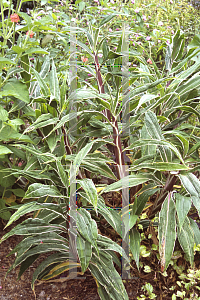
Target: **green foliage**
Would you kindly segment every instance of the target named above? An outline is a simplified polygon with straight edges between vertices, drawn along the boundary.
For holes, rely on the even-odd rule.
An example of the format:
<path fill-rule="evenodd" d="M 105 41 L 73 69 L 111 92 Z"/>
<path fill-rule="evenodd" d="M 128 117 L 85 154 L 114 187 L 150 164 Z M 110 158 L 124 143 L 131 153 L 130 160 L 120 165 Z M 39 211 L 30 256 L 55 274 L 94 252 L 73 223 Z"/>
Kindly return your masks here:
<path fill-rule="evenodd" d="M 171 261 L 177 237 L 187 260 L 193 266 L 194 252 L 199 250 L 200 234 L 198 225 L 188 216 L 192 208 L 200 215 L 200 183 L 198 178 L 199 164 L 199 123 L 190 123 L 191 116 L 199 122 L 200 69 L 198 35 L 186 49 L 184 32 L 178 27 L 176 33 L 171 36 L 165 51 L 165 66 L 158 61 L 157 54 L 146 49 L 147 41 L 140 47 L 130 46 L 130 52 L 126 44 L 126 34 L 135 34 L 137 30 L 158 39 L 154 29 L 163 11 L 167 15 L 175 4 L 156 8 L 153 4 L 157 18 L 148 30 L 144 28 L 143 8 L 137 13 L 133 4 L 130 9 L 118 6 L 115 12 L 107 1 L 100 3 L 106 7 L 97 18 L 93 13 L 100 9 L 95 5 L 87 7 L 86 2 L 78 1 L 75 5 L 78 19 L 71 20 L 72 13 L 65 14 L 68 4 L 56 12 L 44 2 L 44 13 L 38 8 L 29 16 L 19 12 L 21 25 L 14 24 L 8 19 L 1 22 L 3 38 L 0 62 L 0 211 L 0 217 L 8 220 L 7 227 L 26 213 L 33 212 L 33 216 L 18 225 L 2 237 L 1 243 L 12 235 L 23 235 L 24 239 L 11 253 L 17 253 L 15 261 L 8 272 L 20 264 L 19 278 L 41 253 L 55 252 L 44 260 L 33 273 L 32 289 L 36 280 L 48 280 L 68 270 L 70 279 L 77 275 L 72 271 L 78 268 L 78 274 L 83 274 L 88 268 L 96 280 L 101 299 L 129 299 L 122 281 L 112 262 L 121 265 L 115 251 L 129 264 L 129 256 L 119 244 L 130 234 L 129 248 L 139 270 L 139 258 L 150 256 L 151 252 L 141 242 L 145 236 L 140 230 L 153 225 L 158 226 L 159 252 L 162 272 L 166 271 Z M 122 195 L 123 205 L 117 211 L 102 197 L 111 192 Z M 130 28 L 115 29 L 124 17 L 130 17 Z M 97 231 L 104 220 L 104 231 L 114 234 L 116 242 Z M 144 289 L 147 297 L 155 299 L 151 284 L 145 284 Z M 113 183 L 98 186 L 94 180 L 103 177 Z M 169 37 L 163 33 L 162 24 L 159 32 L 165 41 Z M 159 223 L 152 222 L 158 212 Z M 128 200 L 129 190 L 132 194 L 131 205 Z M 143 270 L 148 273 L 152 270 L 147 265 Z M 15 32 L 19 32 L 19 37 L 15 43 Z M 170 22 L 175 22 L 175 17 L 172 13 Z M 88 15 L 81 15 L 89 8 Z M 69 228 L 74 221 L 77 226 Z M 131 63 L 128 72 L 127 60 Z M 8 44 L 12 37 L 13 45 Z M 187 22 L 180 26 L 189 26 Z M 13 215 L 9 211 L 16 210 Z M 88 26 L 84 25 L 87 19 Z"/>

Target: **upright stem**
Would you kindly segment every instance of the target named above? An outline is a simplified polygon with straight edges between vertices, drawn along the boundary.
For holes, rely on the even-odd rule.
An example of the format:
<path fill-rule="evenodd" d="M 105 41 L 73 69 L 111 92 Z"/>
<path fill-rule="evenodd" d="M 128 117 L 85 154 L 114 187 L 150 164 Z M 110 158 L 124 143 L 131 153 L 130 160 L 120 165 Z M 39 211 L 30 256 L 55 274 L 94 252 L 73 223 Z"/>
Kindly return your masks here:
<path fill-rule="evenodd" d="M 117 165 L 117 169 L 118 179 L 120 179 L 124 177 L 124 168 L 123 166 L 125 165 L 124 158 L 122 151 L 121 138 L 119 132 L 117 120 L 117 118 L 111 115 L 110 111 L 107 109 L 104 110 L 104 114 L 109 120 L 109 121 L 113 123 L 113 138 L 115 146 L 114 149 L 116 160 Z M 98 83 L 99 93 L 105 93 L 105 91 L 101 74 L 98 59 L 96 52 L 95 54 L 95 64 L 97 83 Z"/>

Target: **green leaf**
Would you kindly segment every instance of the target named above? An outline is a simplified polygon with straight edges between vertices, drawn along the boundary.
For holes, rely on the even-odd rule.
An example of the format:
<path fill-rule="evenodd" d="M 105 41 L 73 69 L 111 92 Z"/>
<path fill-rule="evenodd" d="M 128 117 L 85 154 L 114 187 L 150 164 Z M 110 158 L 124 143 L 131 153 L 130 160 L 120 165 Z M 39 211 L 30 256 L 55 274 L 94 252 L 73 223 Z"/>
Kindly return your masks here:
<path fill-rule="evenodd" d="M 109 51 L 108 56 L 107 55 L 106 59 L 114 59 L 122 56 L 122 54 L 111 51 Z"/>
<path fill-rule="evenodd" d="M 106 220 L 114 229 L 121 237 L 122 235 L 121 217 L 117 212 L 111 208 L 108 208 L 105 204 L 104 200 L 100 195 L 98 198 L 98 205 L 97 203 L 98 209 L 98 213 L 103 216 Z"/>
<path fill-rule="evenodd" d="M 149 185 L 145 185 L 139 192 L 140 195 L 138 196 L 137 201 L 137 208 L 135 212 L 136 215 L 140 215 L 142 212 L 144 208 L 146 203 L 152 195 L 159 191 L 159 188 L 156 188 L 155 184 L 147 184 Z"/>
<path fill-rule="evenodd" d="M 193 38 L 191 42 L 189 43 L 188 48 L 188 49 L 195 48 L 199 48 L 200 44 L 200 35 L 198 34 L 196 34 Z"/>
<path fill-rule="evenodd" d="M 79 4 L 79 9 L 80 13 L 84 10 L 86 3 L 83 1 L 82 0 Z"/>
<path fill-rule="evenodd" d="M 34 54 L 43 54 L 48 55 L 49 53 L 49 52 L 39 47 L 35 48 L 36 47 L 33 47 L 29 48 L 29 49 L 25 51 L 24 55 L 29 54 L 27 55 Z"/>
<path fill-rule="evenodd" d="M 3 64 L 1 63 L 6 64 L 14 64 L 12 65 L 17 64 L 15 62 L 10 59 L 4 57 L 0 57 L 0 64 Z"/>
<path fill-rule="evenodd" d="M 80 165 L 82 161 L 87 155 L 92 148 L 93 144 L 97 141 L 92 141 L 79 151 L 79 152 L 76 156 L 74 160 L 73 164 L 75 167 L 75 175 L 78 172 Z M 70 173 L 74 171 L 73 170 L 72 168 Z"/>
<path fill-rule="evenodd" d="M 26 192 L 22 189 L 11 189 L 11 190 L 15 196 L 16 195 L 18 197 L 24 197 L 25 193 Z"/>
<path fill-rule="evenodd" d="M 34 68 L 30 67 L 30 69 L 35 76 L 35 78 L 36 78 L 42 92 L 45 97 L 48 97 L 49 95 L 49 90 L 43 78 L 42 79 L 42 75 L 39 74 Z"/>
<path fill-rule="evenodd" d="M 9 169 L 0 169 L 0 186 L 5 187 L 10 187 L 15 184 L 16 179 L 13 175 L 11 170 Z"/>
<path fill-rule="evenodd" d="M 55 99 L 59 101 L 60 101 L 60 94 L 59 83 L 58 79 L 55 65 L 54 60 L 52 62 L 52 66 L 50 74 L 50 82 L 49 80 L 51 95 L 51 99 Z"/>
<path fill-rule="evenodd" d="M 56 231 L 57 233 L 62 232 L 66 230 L 66 228 L 60 225 L 58 225 L 50 224 L 42 220 L 36 219 L 28 219 L 24 221 L 11 230 L 1 238 L 1 242 L 6 240 L 8 238 L 13 235 L 31 235 L 40 234 L 42 235 L 44 233 Z"/>
<path fill-rule="evenodd" d="M 145 182 L 152 179 L 152 177 L 151 176 L 147 174 L 147 175 L 136 174 L 134 175 L 127 176 L 114 183 L 109 185 L 103 189 L 100 193 L 100 194 L 109 192 L 114 191 L 118 191 L 126 187 L 126 186 L 123 185 L 125 184 L 124 181 L 126 180 L 128 184 L 128 187 L 131 187 L 136 186 Z"/>
<path fill-rule="evenodd" d="M 88 197 L 88 202 L 89 202 L 93 205 L 96 212 L 97 212 L 97 199 L 98 201 L 97 195 L 97 191 L 94 184 L 92 180 L 90 179 L 84 178 L 86 179 L 78 180 L 77 181 L 82 187 L 85 191 Z"/>
<path fill-rule="evenodd" d="M 110 178 L 116 180 L 117 180 L 116 176 L 113 173 L 109 166 L 107 166 L 105 162 L 99 161 L 90 160 L 89 154 L 82 162 L 80 166 L 96 174 L 99 174 L 105 177 Z"/>
<path fill-rule="evenodd" d="M 183 185 L 187 192 L 191 195 L 192 201 L 198 212 L 198 213 L 200 217 L 200 183 L 198 179 L 194 174 L 190 173 L 186 175 L 179 175 L 179 177 Z"/>
<path fill-rule="evenodd" d="M 138 218 L 138 215 L 130 214 L 129 225 L 129 229 L 133 229 L 132 228 L 135 224 Z"/>
<path fill-rule="evenodd" d="M 161 270 L 162 272 L 167 269 L 174 249 L 176 237 L 176 226 L 175 211 L 175 207 L 174 202 L 172 198 L 172 195 L 169 193 L 166 198 L 162 206 L 161 210 L 159 214 L 159 225 L 158 229 L 159 245 L 159 250 L 161 262 Z"/>
<path fill-rule="evenodd" d="M 11 216 L 11 213 L 8 211 L 6 211 L 6 204 L 5 200 L 4 200 L 0 198 L 0 217 L 1 218 L 4 220 L 9 220 Z M 3 208 L 4 210 L 5 211 L 1 211 Z"/>
<path fill-rule="evenodd" d="M 146 155 L 154 155 L 152 156 L 156 155 L 156 145 L 144 145 L 146 146 L 141 146 L 141 150 L 143 158 Z M 148 132 L 146 127 L 145 124 L 142 128 L 141 133 L 141 139 L 143 140 L 149 139 L 147 140 L 151 139 L 151 137 Z"/>
<path fill-rule="evenodd" d="M 87 210 L 83 208 L 79 208 L 77 211 L 77 222 L 78 230 L 80 233 L 84 238 L 85 239 L 92 244 L 93 247 L 97 248 L 96 244 L 96 240 L 98 235 L 96 222 L 92 219 L 90 214 Z"/>
<path fill-rule="evenodd" d="M 4 146 L 0 145 L 0 156 L 3 155 L 10 153 L 13 153 L 11 150 Z"/>
<path fill-rule="evenodd" d="M 111 250 L 117 252 L 126 259 L 127 262 L 129 262 L 129 258 L 127 257 L 126 253 L 122 247 L 120 246 L 115 242 L 105 236 L 103 236 L 99 234 L 98 233 L 97 245 L 102 249 L 107 250 Z"/>
<path fill-rule="evenodd" d="M 136 228 L 132 228 L 130 232 L 130 249 L 136 263 L 138 269 L 139 271 L 139 264 L 140 248 L 140 234 L 137 230 Z"/>
<path fill-rule="evenodd" d="M 51 185 L 46 185 L 38 183 L 32 183 L 28 188 L 24 197 L 24 199 L 33 198 L 38 198 L 46 196 L 55 197 L 59 197 L 63 198 L 66 197 L 62 195 L 55 186 Z"/>
<path fill-rule="evenodd" d="M 177 163 L 165 162 L 156 162 L 152 163 L 142 163 L 136 166 L 130 168 L 131 171 L 134 171 L 142 169 L 151 169 L 161 171 L 175 171 L 182 170 L 186 170 L 190 169 L 188 167 Z"/>
<path fill-rule="evenodd" d="M 77 235 L 77 248 L 78 254 L 80 261 L 83 274 L 87 269 L 92 255 L 92 247 L 91 243 L 86 240 L 84 240 L 81 236 Z"/>
<path fill-rule="evenodd" d="M 15 78 L 10 78 L 6 83 L 3 88 L 3 91 L 1 92 L 0 93 L 1 96 L 13 96 L 18 99 L 22 100 L 23 102 L 28 103 L 30 102 L 29 96 L 29 92 L 27 87 L 25 83 L 20 82 L 19 80 Z"/>
<path fill-rule="evenodd" d="M 19 208 L 12 216 L 9 221 L 6 225 L 6 227 L 10 226 L 13 222 L 17 220 L 22 216 L 33 211 L 38 211 L 36 210 L 44 209 L 52 211 L 58 215 L 59 216 L 63 217 L 64 219 L 66 218 L 63 213 L 62 209 L 56 204 L 49 203 L 45 203 L 41 204 L 36 202 L 29 202 L 19 207 Z"/>
<path fill-rule="evenodd" d="M 197 244 L 195 245 L 199 245 L 200 243 L 200 232 L 199 228 L 197 224 L 193 219 L 189 217 L 188 220 L 189 218 L 191 229 L 193 230 L 194 236 L 194 242 Z"/>
<path fill-rule="evenodd" d="M 180 231 L 182 227 L 182 226 L 187 215 L 191 207 L 191 198 L 189 197 L 185 197 L 177 193 L 175 193 L 176 207 L 176 211 L 178 216 Z"/>
<path fill-rule="evenodd" d="M 70 270 L 71 269 L 75 268 L 80 267 L 80 264 L 76 262 L 70 261 L 65 261 L 67 262 L 63 262 L 59 264 L 53 268 L 52 268 L 48 274 L 43 277 L 42 276 L 42 280 L 48 280 L 61 274 Z M 75 271 L 75 278 L 77 274 Z"/>
<path fill-rule="evenodd" d="M 41 122 L 38 122 L 37 120 L 27 128 L 24 132 L 25 133 L 35 130 L 38 128 L 42 128 L 47 126 L 56 124 L 57 123 L 59 119 L 56 117 L 57 118 L 52 118 L 51 114 L 47 114 L 50 115 L 49 119 L 45 121 Z"/>
<path fill-rule="evenodd" d="M 48 244 L 50 243 L 44 244 L 46 243 L 42 243 L 38 245 L 31 249 L 30 249 L 23 254 L 18 257 L 18 254 L 17 256 L 14 263 L 9 269 L 7 272 L 7 273 L 20 264 L 28 258 L 30 258 L 35 255 L 39 254 L 46 253 L 54 251 L 60 251 L 67 252 L 69 251 L 67 246 L 63 244 L 52 243 Z M 61 274 L 63 272 L 62 270 Z M 60 274 L 59 272 L 58 276 Z"/>
<path fill-rule="evenodd" d="M 115 14 L 112 14 L 108 16 L 104 17 L 104 19 L 100 22 L 99 27 L 99 28 L 103 26 L 103 25 L 107 23 L 111 20 L 116 16 L 117 16 L 116 12 Z"/>
<path fill-rule="evenodd" d="M 59 176 L 65 188 L 68 188 L 69 184 L 68 177 L 64 168 L 63 165 L 62 165 L 60 160 L 56 160 L 57 170 Z"/>
<path fill-rule="evenodd" d="M 138 110 L 140 106 L 143 106 L 141 105 L 151 100 L 156 98 L 157 97 L 159 96 L 152 94 L 144 94 L 140 99 L 136 109 L 136 112 Z"/>
<path fill-rule="evenodd" d="M 61 118 L 61 119 L 55 127 L 54 125 L 54 127 L 49 133 L 46 137 L 47 137 L 59 128 L 60 128 L 67 122 L 72 121 L 70 120 L 74 119 L 79 116 L 83 113 L 81 110 L 80 112 L 74 113 L 70 113 L 67 115 Z"/>
<path fill-rule="evenodd" d="M 3 122 L 7 121 L 9 118 L 8 117 L 8 113 L 1 105 L 0 107 L 0 120 Z"/>
<path fill-rule="evenodd" d="M 20 141 L 22 142 L 33 143 L 33 142 L 29 136 L 21 134 L 14 130 L 13 127 L 6 125 L 8 126 L 4 126 L 0 131 L 0 140 L 5 141 L 13 140 L 16 141 L 20 142 Z"/>
<path fill-rule="evenodd" d="M 178 237 L 179 242 L 182 248 L 185 253 L 186 260 L 190 262 L 191 266 L 193 264 L 194 258 L 194 233 L 190 225 L 190 222 L 187 216 L 184 221 L 183 225 L 181 229 L 178 227 L 177 235 Z"/>
<path fill-rule="evenodd" d="M 46 34 L 42 40 L 41 45 L 43 46 L 41 47 L 45 47 L 53 38 L 53 35 L 47 34 Z"/>
<path fill-rule="evenodd" d="M 31 285 L 31 287 L 34 291 L 34 284 L 35 282 L 43 271 L 48 267 L 58 263 L 60 263 L 68 260 L 69 256 L 68 253 L 60 252 L 62 253 L 55 253 L 49 256 L 44 260 L 43 260 L 34 272 L 33 275 Z"/>
<path fill-rule="evenodd" d="M 165 146 L 171 149 L 174 153 L 180 160 L 184 165 L 184 162 L 181 155 L 175 146 L 171 143 L 165 140 L 147 139 L 142 140 L 136 141 L 128 147 L 123 150 L 124 151 L 133 149 L 138 147 L 150 145 L 154 145 Z"/>
<path fill-rule="evenodd" d="M 148 132 L 153 139 L 159 140 L 163 140 L 164 138 L 162 134 L 161 129 L 158 122 L 156 115 L 152 112 L 151 111 L 147 111 L 145 115 L 145 125 Z M 161 155 L 162 160 L 165 162 L 171 161 L 171 152 L 169 148 L 165 146 L 163 147 L 158 147 L 159 150 Z"/>
<path fill-rule="evenodd" d="M 128 296 L 127 294 L 121 278 L 119 274 L 116 270 L 114 266 L 111 258 L 109 254 L 105 253 L 101 253 L 100 257 L 95 254 L 94 253 L 92 257 L 89 265 L 89 269 L 97 281 L 99 286 L 100 284 L 103 289 L 104 289 L 104 295 L 106 290 L 106 300 L 114 299 L 123 300 L 128 300 Z"/>

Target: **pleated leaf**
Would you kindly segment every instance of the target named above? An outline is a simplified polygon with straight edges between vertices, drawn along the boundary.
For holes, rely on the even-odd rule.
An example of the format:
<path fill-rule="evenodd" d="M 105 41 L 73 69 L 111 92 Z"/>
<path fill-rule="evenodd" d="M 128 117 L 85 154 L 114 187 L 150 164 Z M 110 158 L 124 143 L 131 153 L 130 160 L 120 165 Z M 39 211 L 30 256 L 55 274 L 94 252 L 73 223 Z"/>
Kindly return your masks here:
<path fill-rule="evenodd" d="M 174 153 L 180 160 L 184 165 L 184 163 L 183 159 L 180 153 L 174 145 L 168 141 L 164 140 L 149 139 L 143 140 L 136 141 L 128 147 L 122 151 L 129 150 L 140 147 L 144 146 L 153 145 L 162 146 L 166 146 L 166 147 L 171 149 Z"/>
<path fill-rule="evenodd" d="M 63 262 L 54 267 L 49 273 L 42 278 L 42 280 L 48 280 L 61 274 L 65 272 L 70 270 L 71 269 L 76 268 L 82 266 L 79 263 L 75 262 L 65 261 L 67 262 Z"/>
<path fill-rule="evenodd" d="M 22 216 L 28 213 L 39 210 L 40 209 L 44 209 L 49 210 L 55 213 L 59 216 L 63 217 L 64 220 L 66 218 L 61 207 L 59 205 L 51 203 L 41 203 L 41 204 L 37 202 L 30 202 L 21 206 L 11 217 L 9 221 L 6 225 L 6 227 L 10 225 L 15 221 L 17 220 Z"/>
<path fill-rule="evenodd" d="M 186 260 L 190 262 L 191 266 L 193 264 L 194 258 L 194 233 L 191 227 L 188 217 L 186 217 L 183 224 L 181 230 L 179 226 L 178 227 L 177 235 L 178 237 L 179 242 L 182 248 L 185 253 Z"/>
<path fill-rule="evenodd" d="M 194 236 L 194 242 L 197 244 L 195 245 L 200 245 L 200 232 L 199 228 L 197 224 L 193 219 L 189 217 L 188 220 L 189 218 L 191 229 L 193 230 Z"/>
<path fill-rule="evenodd" d="M 92 255 L 92 247 L 91 243 L 86 240 L 85 241 L 82 237 L 78 235 L 77 238 L 77 248 L 78 254 L 80 261 L 83 274 L 87 269 Z"/>
<path fill-rule="evenodd" d="M 24 199 L 33 198 L 38 198 L 46 196 L 56 197 L 61 198 L 59 197 L 63 198 L 66 197 L 62 195 L 55 186 L 51 185 L 46 185 L 38 183 L 34 183 L 30 185 L 24 197 Z"/>
<path fill-rule="evenodd" d="M 45 82 L 41 75 L 33 68 L 31 66 L 30 69 L 36 78 L 40 88 L 44 96 L 47 96 L 45 97 L 49 96 L 49 91 L 48 87 Z"/>
<path fill-rule="evenodd" d="M 114 183 L 109 185 L 102 190 L 100 194 L 109 192 L 114 191 L 118 191 L 126 187 L 124 185 L 124 180 L 128 179 L 128 186 L 131 187 L 136 186 L 145 182 L 152 179 L 152 177 L 151 176 L 147 174 L 147 175 L 140 174 L 137 174 L 133 175 L 127 176 L 120 180 Z"/>
<path fill-rule="evenodd" d="M 53 251 L 65 252 L 69 252 L 69 248 L 66 246 L 62 244 L 51 244 L 53 243 L 45 244 L 42 243 L 37 246 L 34 246 L 36 247 L 30 249 L 23 254 L 19 256 L 17 254 L 15 261 L 12 266 L 11 266 L 7 272 L 8 273 L 14 268 L 19 265 L 28 258 L 39 254 L 46 253 Z"/>
<path fill-rule="evenodd" d="M 64 168 L 63 165 L 62 165 L 60 160 L 56 160 L 57 171 L 62 183 L 64 186 L 65 187 L 67 188 L 69 186 L 69 182 L 68 177 Z"/>
<path fill-rule="evenodd" d="M 102 175 L 102 176 L 116 180 L 118 179 L 116 177 L 111 170 L 106 164 L 106 163 L 99 161 L 90 160 L 86 158 L 82 161 L 81 166 L 82 167 L 86 169 L 91 172 Z"/>
<path fill-rule="evenodd" d="M 177 193 L 175 194 L 176 204 L 176 211 L 178 216 L 179 224 L 180 229 L 181 229 L 187 215 L 191 207 L 191 199 L 190 197 L 186 197 L 181 195 Z"/>
<path fill-rule="evenodd" d="M 188 170 L 189 168 L 187 166 L 176 163 L 170 162 L 155 162 L 151 163 L 142 163 L 136 166 L 130 168 L 131 172 L 132 171 L 143 169 L 151 169 L 161 171 L 173 171 L 184 170 Z"/>
<path fill-rule="evenodd" d="M 174 249 L 176 237 L 176 227 L 175 210 L 175 206 L 170 193 L 166 198 L 162 206 L 161 210 L 159 214 L 159 225 L 158 229 L 159 245 L 159 250 L 161 262 L 161 270 L 162 272 L 167 269 Z"/>
<path fill-rule="evenodd" d="M 97 205 L 98 209 L 98 213 L 103 216 L 106 220 L 114 229 L 121 237 L 122 235 L 121 217 L 117 212 L 118 211 L 111 209 L 113 208 L 108 208 L 105 204 L 104 200 L 100 195 L 98 198 L 98 203 Z"/>
<path fill-rule="evenodd" d="M 137 266 L 137 267 L 139 271 L 139 264 L 140 248 L 140 234 L 137 230 L 136 228 L 132 228 L 130 231 L 130 249 Z"/>
<path fill-rule="evenodd" d="M 186 175 L 179 175 L 179 177 L 183 185 L 187 192 L 191 195 L 192 201 L 198 212 L 199 218 L 200 216 L 200 182 L 196 176 L 194 174 L 190 173 Z"/>
<path fill-rule="evenodd" d="M 102 249 L 107 250 L 111 250 L 117 252 L 127 260 L 128 263 L 129 261 L 129 259 L 126 254 L 123 248 L 115 242 L 110 239 L 107 237 L 103 236 L 99 234 L 98 235 L 97 243 L 101 250 Z"/>
<path fill-rule="evenodd" d="M 51 98 L 55 99 L 59 101 L 60 101 L 60 95 L 59 82 L 58 80 L 55 64 L 53 59 L 52 64 L 50 75 L 50 80 L 49 82 L 50 84 Z"/>
<path fill-rule="evenodd" d="M 38 219 L 31 219 L 31 218 L 24 221 L 20 224 L 18 225 L 9 232 L 6 234 L 1 238 L 1 242 L 6 240 L 8 238 L 13 235 L 25 235 L 38 234 L 42 234 L 48 232 L 54 231 L 58 232 L 62 232 L 66 230 L 66 228 L 60 225 L 56 225 L 50 224 Z"/>
<path fill-rule="evenodd" d="M 129 299 L 121 278 L 119 274 L 114 267 L 112 260 L 110 255 L 103 253 L 102 252 L 100 256 L 95 255 L 95 253 L 92 257 L 90 265 L 89 263 L 89 268 L 92 274 L 95 278 L 98 284 L 98 286 L 100 285 L 104 288 L 107 293 L 108 297 L 107 298 L 108 300 L 110 299 L 127 300 Z"/>
<path fill-rule="evenodd" d="M 88 202 L 89 202 L 93 205 L 96 212 L 97 212 L 97 199 L 98 199 L 97 195 L 97 191 L 93 182 L 91 179 L 85 178 L 86 179 L 78 180 L 77 181 L 82 187 L 86 193 L 88 198 Z"/>
<path fill-rule="evenodd" d="M 153 112 L 149 111 L 145 113 L 145 125 L 148 132 L 153 139 L 162 140 L 164 140 L 164 138 L 162 134 L 161 129 L 156 116 Z M 158 147 L 161 157 L 164 162 L 168 162 L 172 160 L 172 155 L 171 151 L 168 147 L 164 146 L 160 147 Z"/>
<path fill-rule="evenodd" d="M 48 233 L 44 233 L 41 235 L 37 235 L 25 237 L 7 256 L 9 256 L 15 253 L 18 253 L 18 256 L 22 255 L 24 253 L 33 246 L 35 246 L 41 243 L 47 243 L 66 244 L 67 246 L 68 242 L 69 241 L 55 232 L 46 232 Z"/>
<path fill-rule="evenodd" d="M 38 278 L 41 273 L 48 267 L 57 263 L 57 264 L 68 260 L 69 256 L 67 253 L 63 253 L 64 252 L 60 253 L 55 253 L 47 257 L 46 259 L 42 261 L 35 271 L 33 275 L 32 280 L 31 286 L 34 291 L 34 284 L 35 282 Z"/>
<path fill-rule="evenodd" d="M 96 241 L 98 234 L 97 230 L 97 226 L 96 222 L 92 219 L 90 214 L 87 210 L 83 208 L 79 208 L 77 211 L 77 224 L 78 230 L 83 237 L 95 247 L 96 247 Z"/>

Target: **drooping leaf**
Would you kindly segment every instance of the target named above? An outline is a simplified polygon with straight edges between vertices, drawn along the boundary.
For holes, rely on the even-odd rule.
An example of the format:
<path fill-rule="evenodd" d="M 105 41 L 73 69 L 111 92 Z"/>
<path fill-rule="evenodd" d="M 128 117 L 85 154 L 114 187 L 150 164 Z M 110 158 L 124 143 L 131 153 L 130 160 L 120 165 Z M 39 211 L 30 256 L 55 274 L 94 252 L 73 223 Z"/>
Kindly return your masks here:
<path fill-rule="evenodd" d="M 139 264 L 140 248 L 140 234 L 137 230 L 136 228 L 132 228 L 130 232 L 130 249 L 136 263 L 138 269 L 139 271 Z"/>
<path fill-rule="evenodd" d="M 98 209 L 98 213 L 103 216 L 106 220 L 114 229 L 121 237 L 122 235 L 121 217 L 117 212 L 111 208 L 108 208 L 105 204 L 104 200 L 100 195 L 98 198 L 98 203 L 97 205 Z"/>
<path fill-rule="evenodd" d="M 197 224 L 193 219 L 189 217 L 188 220 L 189 218 L 191 229 L 193 230 L 194 236 L 194 242 L 197 244 L 195 245 L 200 245 L 200 232 L 199 228 Z"/>
<path fill-rule="evenodd" d="M 5 110 L 1 105 L 0 107 L 0 120 L 3 122 L 7 121 L 9 118 L 8 119 L 8 114 L 7 110 Z"/>
<path fill-rule="evenodd" d="M 11 153 L 14 153 L 12 151 L 5 146 L 1 145 L 0 146 L 0 156 L 3 155 Z"/>
<path fill-rule="evenodd" d="M 200 217 L 200 183 L 198 179 L 194 174 L 190 173 L 186 175 L 179 175 L 179 177 L 183 185 L 187 192 L 191 195 L 192 201 L 198 212 L 198 213 Z"/>
<path fill-rule="evenodd" d="M 131 171 L 134 171 L 142 169 L 152 169 L 160 171 L 173 171 L 184 170 L 188 170 L 189 168 L 187 166 L 176 163 L 170 162 L 155 162 L 151 163 L 142 163 L 136 166 L 130 168 Z"/>
<path fill-rule="evenodd" d="M 37 280 L 40 275 L 47 267 L 52 266 L 55 264 L 57 264 L 68 260 L 69 258 L 69 254 L 65 252 L 61 252 L 63 253 L 55 253 L 49 256 L 44 260 L 41 263 L 34 272 L 33 274 L 31 286 L 34 291 L 34 284 L 36 280 Z"/>
<path fill-rule="evenodd" d="M 42 278 L 42 280 L 48 280 L 61 274 L 74 268 L 80 267 L 80 264 L 77 262 L 69 261 L 65 261 L 67 262 L 63 262 L 59 264 L 52 269 L 51 269 L 49 273 Z"/>
<path fill-rule="evenodd" d="M 19 208 L 12 216 L 9 221 L 6 225 L 6 227 L 10 225 L 15 221 L 17 220 L 22 216 L 30 212 L 39 210 L 40 209 L 45 209 L 50 210 L 54 212 L 60 216 L 62 216 L 64 219 L 65 217 L 61 208 L 59 205 L 51 203 L 45 203 L 41 204 L 36 202 L 29 202 L 31 203 L 27 203 L 19 207 Z"/>
<path fill-rule="evenodd" d="M 96 212 L 97 212 L 97 202 L 98 198 L 97 195 L 97 191 L 93 182 L 91 179 L 86 178 L 84 179 L 76 181 L 82 186 L 82 187 L 85 191 L 88 197 L 88 202 L 89 202 L 93 205 Z"/>
<path fill-rule="evenodd" d="M 181 229 L 185 219 L 191 207 L 191 198 L 189 197 L 185 197 L 178 193 L 175 194 L 176 204 L 176 210 L 178 217 L 179 221 L 179 225 L 180 229 Z"/>
<path fill-rule="evenodd" d="M 92 246 L 96 248 L 96 241 L 98 234 L 97 230 L 97 226 L 96 222 L 92 219 L 90 214 L 87 210 L 83 208 L 79 208 L 77 212 L 77 222 L 78 230 L 84 238 L 85 239 L 90 243 L 92 244 Z"/>
<path fill-rule="evenodd" d="M 42 234 L 48 232 L 54 232 L 52 231 L 60 232 L 65 231 L 66 228 L 60 225 L 56 225 L 50 224 L 41 220 L 37 219 L 27 219 L 20 224 L 18 225 L 9 232 L 6 234 L 1 238 L 1 242 L 13 235 L 25 235 L 38 234 Z"/>
<path fill-rule="evenodd" d="M 83 274 L 84 273 L 88 267 L 92 254 L 92 244 L 86 240 L 85 241 L 82 237 L 78 235 L 77 238 L 77 248 L 78 254 L 80 261 Z"/>
<path fill-rule="evenodd" d="M 65 198 L 63 197 L 66 197 L 62 195 L 54 185 L 50 186 L 51 185 L 46 185 L 38 183 L 34 183 L 30 185 L 26 193 L 24 198 L 26 199 L 31 198 L 38 198 L 46 196 L 57 197 Z"/>
<path fill-rule="evenodd" d="M 186 260 L 190 262 L 191 266 L 193 264 L 194 258 L 194 233 L 191 227 L 188 217 L 186 217 L 183 224 L 181 230 L 179 226 L 178 225 L 178 229 L 177 234 L 179 242 L 184 252 L 185 252 Z"/>
<path fill-rule="evenodd" d="M 100 193 L 100 194 L 109 192 L 114 191 L 118 191 L 124 188 L 125 188 L 124 183 L 124 179 L 128 179 L 128 186 L 131 187 L 141 184 L 147 181 L 152 179 L 152 177 L 151 176 L 147 174 L 148 175 L 138 174 L 134 174 L 136 175 L 132 175 L 125 177 L 122 179 L 114 183 L 109 185 L 103 189 Z"/>
<path fill-rule="evenodd" d="M 53 59 L 52 66 L 52 68 L 50 74 L 50 87 L 51 95 L 52 99 L 56 99 L 56 100 L 60 101 L 60 95 L 59 82 L 58 80 L 55 64 Z"/>
<path fill-rule="evenodd" d="M 159 250 L 161 262 L 161 270 L 162 272 L 167 269 L 174 249 L 176 237 L 176 226 L 175 211 L 175 207 L 174 202 L 172 198 L 172 195 L 169 193 L 166 198 L 162 206 L 161 210 L 159 214 L 159 225 L 158 229 L 159 245 Z"/>

